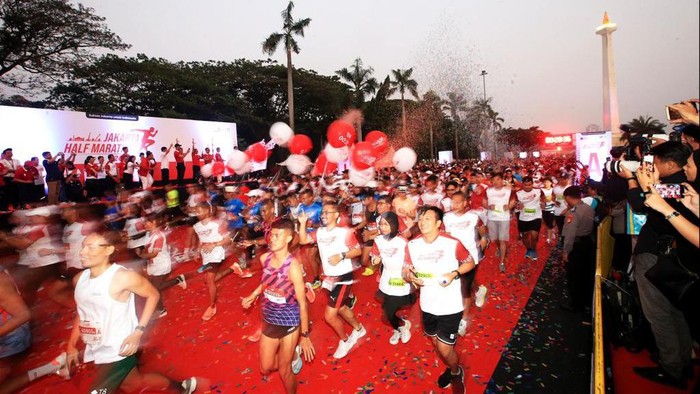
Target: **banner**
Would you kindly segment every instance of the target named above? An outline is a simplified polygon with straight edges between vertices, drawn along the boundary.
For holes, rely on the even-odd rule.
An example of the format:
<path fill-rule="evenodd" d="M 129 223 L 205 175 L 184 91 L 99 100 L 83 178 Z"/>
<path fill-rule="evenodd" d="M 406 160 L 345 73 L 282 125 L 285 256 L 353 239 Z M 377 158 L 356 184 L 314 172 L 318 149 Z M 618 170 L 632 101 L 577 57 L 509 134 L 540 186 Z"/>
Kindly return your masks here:
<path fill-rule="evenodd" d="M 591 179 L 598 181 L 602 180 L 603 168 L 604 164 L 612 146 L 612 131 L 603 131 L 599 132 L 576 133 L 576 154 L 577 160 L 583 164 L 588 166 L 589 174 Z"/>

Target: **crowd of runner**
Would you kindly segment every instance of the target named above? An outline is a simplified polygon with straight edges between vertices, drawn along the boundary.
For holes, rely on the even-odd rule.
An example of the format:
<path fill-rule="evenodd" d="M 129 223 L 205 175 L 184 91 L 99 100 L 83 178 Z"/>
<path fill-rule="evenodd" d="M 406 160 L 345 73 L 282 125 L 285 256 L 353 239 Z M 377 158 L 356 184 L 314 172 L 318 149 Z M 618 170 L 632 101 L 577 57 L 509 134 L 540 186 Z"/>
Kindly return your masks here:
<path fill-rule="evenodd" d="M 153 187 L 151 153 L 142 153 L 141 166 L 134 165 L 134 156 L 87 158 L 82 171 L 76 169 L 70 158 L 45 152 L 42 166 L 35 157 L 20 166 L 9 148 L 3 152 L 4 208 L 15 208 L 6 214 L 6 231 L 0 232 L 0 244 L 4 253 L 0 282 L 0 393 L 12 392 L 45 375 L 56 373 L 68 378 L 73 364 L 94 361 L 98 370 L 92 386 L 98 393 L 147 387 L 194 392 L 198 385 L 195 377 L 177 381 L 156 373 L 139 373 L 134 356 L 151 319 L 167 318 L 180 312 L 166 307 L 160 294 L 165 291 L 187 291 L 187 284 L 196 279 L 205 281 L 207 306 L 200 318 L 205 322 L 216 317 L 218 293 L 229 291 L 221 279 L 260 281 L 260 285 L 249 295 L 240 294 L 243 308 L 261 307 L 262 322 L 249 338 L 260 342 L 260 367 L 263 375 L 278 370 L 287 392 L 296 392 L 296 375 L 305 361 L 314 359 L 309 312 L 321 288 L 330 292 L 323 317 L 339 339 L 333 358 L 344 358 L 367 332 L 352 309 L 357 301 L 352 285 L 360 280 L 376 280 L 387 327 L 387 339 L 392 346 L 410 341 L 412 324 L 402 311 L 420 300 L 422 327 L 446 368 L 436 383 L 442 388 L 464 385 L 464 372 L 454 348 L 457 338 L 469 331 L 471 305 L 483 306 L 488 287 L 474 285 L 478 264 L 495 264 L 504 273 L 514 268 L 509 257 L 510 226 L 513 222 L 526 249 L 525 259 L 537 260 L 542 246 L 560 244 L 568 254 L 578 233 L 561 242 L 567 223 L 580 219 L 569 211 L 581 199 L 594 209 L 599 199 L 594 187 L 586 187 L 587 169 L 571 157 L 549 157 L 508 162 L 460 161 L 449 164 L 421 163 L 403 174 L 390 167 L 377 170 L 375 178 L 361 188 L 350 183 L 346 172 L 317 176 L 283 176 L 273 171 L 221 179 L 204 177 L 193 167 L 194 181 L 185 185 L 184 156 L 190 153 L 203 163 L 219 159 L 207 151 L 201 159 L 194 147 L 184 152 L 179 143 L 161 149 L 161 166 L 174 148 L 178 175 L 172 182 L 165 171 Z M 42 286 L 51 299 L 78 312 L 66 348 L 55 348 L 56 360 L 27 372 L 13 370 L 12 359 L 31 346 L 30 311 Z M 41 167 L 48 185 L 48 194 L 21 181 Z M 179 263 L 199 261 L 199 269 L 178 275 L 171 274 Z M 137 316 L 134 298 L 144 299 L 143 311 Z M 494 262 L 484 257 L 489 245 L 496 250 Z M 571 294 L 572 302 L 587 297 Z M 134 170 L 140 175 L 141 186 L 135 181 Z"/>

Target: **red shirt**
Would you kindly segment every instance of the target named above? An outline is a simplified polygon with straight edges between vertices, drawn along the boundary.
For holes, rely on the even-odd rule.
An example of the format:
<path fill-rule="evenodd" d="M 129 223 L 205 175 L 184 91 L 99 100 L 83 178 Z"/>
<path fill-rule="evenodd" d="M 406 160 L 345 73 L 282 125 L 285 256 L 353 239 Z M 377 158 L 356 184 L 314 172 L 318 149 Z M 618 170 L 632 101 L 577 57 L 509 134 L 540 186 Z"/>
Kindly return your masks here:
<path fill-rule="evenodd" d="M 184 163 L 184 155 L 178 150 L 177 150 L 174 152 L 174 156 L 176 163 Z"/>
<path fill-rule="evenodd" d="M 144 177 L 148 176 L 149 172 L 151 168 L 149 161 L 146 157 L 142 157 L 140 163 L 138 170 L 138 175 Z"/>
<path fill-rule="evenodd" d="M 33 183 L 35 176 L 38 172 L 36 168 L 35 167 L 31 167 L 28 169 L 23 166 L 19 166 L 21 167 L 18 167 L 15 173 L 15 180 L 22 181 L 27 181 Z"/>
<path fill-rule="evenodd" d="M 192 153 L 192 162 L 193 166 L 201 166 L 201 156 L 197 153 Z"/>
<path fill-rule="evenodd" d="M 204 164 L 207 164 L 212 162 L 213 160 L 213 156 L 210 154 L 205 153 L 202 155 L 202 159 L 204 162 Z"/>
<path fill-rule="evenodd" d="M 218 162 L 222 162 L 224 161 L 220 153 L 217 152 L 215 155 L 214 160 Z"/>
<path fill-rule="evenodd" d="M 93 163 L 88 163 L 84 166 L 86 177 L 91 177 L 93 178 L 97 176 L 97 171 L 98 165 Z"/>

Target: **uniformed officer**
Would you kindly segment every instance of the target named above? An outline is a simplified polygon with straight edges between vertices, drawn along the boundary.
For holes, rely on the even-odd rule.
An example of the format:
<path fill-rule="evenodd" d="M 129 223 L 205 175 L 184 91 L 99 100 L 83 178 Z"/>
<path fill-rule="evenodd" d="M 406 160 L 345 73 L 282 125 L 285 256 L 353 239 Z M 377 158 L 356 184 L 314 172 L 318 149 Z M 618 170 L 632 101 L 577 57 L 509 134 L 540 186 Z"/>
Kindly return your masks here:
<path fill-rule="evenodd" d="M 562 259 L 565 264 L 570 303 L 562 305 L 564 309 L 574 311 L 583 311 L 586 307 L 590 308 L 592 300 L 592 294 L 595 271 L 595 250 L 596 246 L 593 241 L 592 233 L 594 228 L 594 210 L 582 201 L 580 186 L 570 186 L 563 192 L 569 210 L 566 216 L 562 232 L 563 242 Z"/>

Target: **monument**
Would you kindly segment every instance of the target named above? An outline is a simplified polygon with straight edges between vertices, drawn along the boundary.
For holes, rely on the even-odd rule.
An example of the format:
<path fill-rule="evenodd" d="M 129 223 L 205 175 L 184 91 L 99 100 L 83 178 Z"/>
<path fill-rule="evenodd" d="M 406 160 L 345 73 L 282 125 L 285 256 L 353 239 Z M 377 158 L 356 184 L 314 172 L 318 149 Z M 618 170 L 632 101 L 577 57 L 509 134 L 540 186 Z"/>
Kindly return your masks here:
<path fill-rule="evenodd" d="M 612 48 L 612 33 L 617 30 L 617 24 L 610 22 L 607 12 L 605 12 L 602 25 L 597 27 L 595 33 L 602 37 L 603 53 L 603 129 L 612 131 L 612 135 L 613 145 L 618 145 L 621 134 L 619 127 L 620 125 L 616 82 Z"/>

